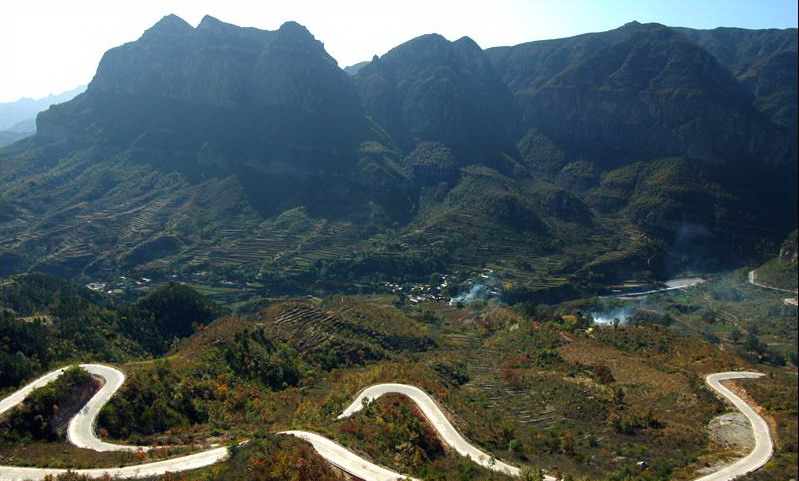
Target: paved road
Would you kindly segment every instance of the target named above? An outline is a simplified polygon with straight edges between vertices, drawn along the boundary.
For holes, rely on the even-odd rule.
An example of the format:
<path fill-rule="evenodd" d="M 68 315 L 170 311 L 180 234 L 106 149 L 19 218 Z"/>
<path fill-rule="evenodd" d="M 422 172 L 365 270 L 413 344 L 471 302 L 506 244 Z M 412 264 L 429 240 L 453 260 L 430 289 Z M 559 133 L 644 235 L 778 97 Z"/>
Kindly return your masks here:
<path fill-rule="evenodd" d="M 757 282 L 756 278 L 757 274 L 755 269 L 748 272 L 748 282 L 756 286 L 767 289 L 795 294 L 799 293 L 799 291 L 792 290 L 779 288 Z"/>
<path fill-rule="evenodd" d="M 61 368 L 44 375 L 27 385 L 21 388 L 2 400 L 0 400 L 0 417 L 7 411 L 21 403 L 33 390 L 48 384 L 63 374 L 65 369 Z"/>
<path fill-rule="evenodd" d="M 169 472 L 185 471 L 205 467 L 225 459 L 228 455 L 228 447 L 222 447 L 186 456 L 149 463 L 119 468 L 85 469 L 71 470 L 72 472 L 94 478 L 100 478 L 107 474 L 113 477 L 126 478 L 139 478 L 160 475 Z M 37 468 L 27 467 L 0 466 L 0 481 L 22 481 L 26 480 L 41 481 L 48 475 L 54 475 L 63 474 L 69 470 L 63 469 Z"/>
<path fill-rule="evenodd" d="M 81 364 L 80 367 L 93 375 L 99 376 L 104 380 L 104 384 L 98 391 L 69 423 L 67 433 L 68 440 L 77 447 L 101 451 L 128 451 L 149 450 L 151 447 L 112 444 L 100 440 L 94 432 L 94 427 L 101 408 L 108 401 L 124 382 L 125 378 L 124 373 L 111 367 L 97 364 Z M 0 402 L 0 415 L 22 402 L 30 392 L 51 382 L 61 376 L 68 368 L 60 368 L 44 375 L 14 393 Z"/>
<path fill-rule="evenodd" d="M 97 364 L 83 364 L 79 366 L 91 374 L 104 378 L 104 384 L 101 388 L 74 417 L 68 426 L 67 437 L 70 442 L 78 447 L 102 452 L 109 451 L 130 451 L 148 450 L 152 448 L 143 446 L 121 445 L 104 442 L 95 433 L 96 419 L 101 409 L 121 386 L 125 379 L 124 373 L 111 367 Z"/>
<path fill-rule="evenodd" d="M 357 455 L 335 442 L 315 433 L 293 430 L 280 433 L 294 436 L 309 442 L 313 447 L 324 459 L 348 473 L 358 478 L 370 481 L 397 481 L 401 480 L 422 481 L 393 471 L 370 462 Z"/>
<path fill-rule="evenodd" d="M 67 432 L 67 439 L 76 446 L 97 451 L 135 451 L 152 449 L 147 447 L 114 444 L 105 442 L 99 439 L 94 430 L 97 415 L 102 407 L 120 387 L 125 379 L 124 373 L 111 367 L 97 364 L 80 364 L 85 370 L 104 379 L 104 385 L 99 390 L 70 422 Z M 75 470 L 75 472 L 93 477 L 100 477 L 107 473 L 112 476 L 128 478 L 136 478 L 195 469 L 213 464 L 227 457 L 227 447 L 217 448 L 186 456 L 121 468 Z M 30 392 L 51 382 L 59 377 L 65 372 L 66 368 L 60 368 L 44 375 L 0 401 L 0 415 L 21 403 Z M 65 473 L 65 469 L 0 466 L 0 481 L 42 480 L 45 476 Z"/>
<path fill-rule="evenodd" d="M 463 456 L 467 456 L 479 464 L 492 470 L 513 476 L 519 476 L 520 469 L 498 460 L 466 441 L 457 431 L 433 399 L 420 389 L 413 386 L 401 384 L 380 384 L 366 388 L 337 419 L 342 419 L 348 417 L 362 409 L 364 400 L 373 400 L 385 394 L 396 393 L 404 395 L 411 399 L 419 408 L 424 415 L 438 433 L 442 440 Z M 547 476 L 547 480 L 553 481 L 556 479 Z"/>
<path fill-rule="evenodd" d="M 644 297 L 654 294 L 681 289 L 685 289 L 701 283 L 706 282 L 701 278 L 679 278 L 677 279 L 672 279 L 665 282 L 666 287 L 639 292 L 632 292 L 628 293 L 614 294 L 607 296 L 599 296 L 602 297 L 633 298 Z"/>
<path fill-rule="evenodd" d="M 767 422 L 750 406 L 746 402 L 723 385 L 721 381 L 737 379 L 752 379 L 762 377 L 762 373 L 744 372 L 724 372 L 707 375 L 706 380 L 707 384 L 735 405 L 748 419 L 753 429 L 755 440 L 755 447 L 747 456 L 716 472 L 699 478 L 693 481 L 729 481 L 756 470 L 765 465 L 773 454 L 774 447 Z"/>
<path fill-rule="evenodd" d="M 756 269 L 748 272 L 748 282 L 754 285 L 759 287 L 778 291 L 782 292 L 786 292 L 794 294 L 799 293 L 796 291 L 792 291 L 787 289 L 783 289 L 756 282 Z M 799 305 L 799 300 L 796 296 L 791 298 L 784 298 L 782 302 L 786 305 L 791 305 L 795 306 Z"/>
<path fill-rule="evenodd" d="M 362 409 L 364 400 L 373 400 L 385 394 L 396 393 L 404 395 L 413 401 L 436 430 L 443 441 L 463 456 L 467 456 L 487 468 L 517 477 L 521 472 L 518 468 L 497 460 L 469 443 L 459 434 L 433 399 L 417 387 L 401 384 L 381 384 L 366 388 L 338 418 L 346 418 Z M 694 481 L 729 481 L 760 468 L 769 460 L 773 453 L 773 445 L 767 424 L 759 414 L 739 397 L 721 384 L 723 380 L 759 378 L 763 374 L 747 372 L 726 372 L 707 375 L 707 384 L 730 401 L 750 420 L 755 436 L 755 447 L 749 455 L 714 473 L 699 478 Z M 97 413 L 124 381 L 124 373 L 110 367 L 93 364 L 83 364 L 85 369 L 105 379 L 105 385 L 87 404 L 80 414 L 71 421 L 69 428 L 69 441 L 90 449 L 126 451 L 136 447 L 106 443 L 98 439 L 93 429 Z M 293 435 L 309 442 L 324 459 L 353 475 L 369 481 L 381 481 L 416 480 L 372 463 L 332 441 L 317 434 L 303 431 L 287 431 L 280 434 Z M 106 474 L 122 478 L 138 478 L 205 467 L 225 459 L 228 454 L 227 448 L 221 447 L 186 456 L 144 464 L 117 468 L 83 469 L 74 471 L 92 477 L 100 477 Z M 65 473 L 64 469 L 0 466 L 0 481 L 42 480 L 45 476 Z M 43 376 L 4 399 L 0 400 L 0 415 L 17 405 L 34 389 L 47 384 L 62 374 L 65 369 L 59 369 Z M 555 481 L 555 477 L 545 476 L 546 481 Z"/>

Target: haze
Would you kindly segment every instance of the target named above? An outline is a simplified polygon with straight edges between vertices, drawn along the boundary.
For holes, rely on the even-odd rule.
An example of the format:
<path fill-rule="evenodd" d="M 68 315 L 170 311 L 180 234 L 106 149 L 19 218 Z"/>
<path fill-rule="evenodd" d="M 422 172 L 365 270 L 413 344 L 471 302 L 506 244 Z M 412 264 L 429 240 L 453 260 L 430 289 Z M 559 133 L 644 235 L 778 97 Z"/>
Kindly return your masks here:
<path fill-rule="evenodd" d="M 0 0 L 0 101 L 12 101 L 24 96 L 37 98 L 67 90 L 90 81 L 104 52 L 110 48 L 135 39 L 164 15 L 175 13 L 195 26 L 206 13 L 230 23 L 273 30 L 289 19 L 306 25 L 343 67 L 383 54 L 392 47 L 421 34 L 437 32 L 452 40 L 468 34 L 484 48 L 612 29 L 633 20 L 696 28 L 713 28 L 721 26 L 752 28 L 785 28 L 797 26 L 797 0 L 714 0 L 698 2 L 685 0 L 668 1 L 621 0 L 601 2 L 585 0 L 535 1 L 528 0 L 458 1 L 445 0 L 433 2 L 414 0 L 373 2 L 361 0 L 330 2 L 305 0 L 283 1 L 228 1 L 224 2 L 172 0 L 155 2 L 117 1 Z"/>

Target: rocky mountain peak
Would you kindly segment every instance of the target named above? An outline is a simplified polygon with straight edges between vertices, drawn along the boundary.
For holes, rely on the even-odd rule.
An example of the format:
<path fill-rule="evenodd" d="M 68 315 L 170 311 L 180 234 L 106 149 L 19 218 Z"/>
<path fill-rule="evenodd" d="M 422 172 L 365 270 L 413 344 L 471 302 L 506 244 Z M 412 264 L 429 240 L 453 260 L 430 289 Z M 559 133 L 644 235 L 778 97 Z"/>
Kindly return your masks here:
<path fill-rule="evenodd" d="M 636 20 L 632 20 L 618 28 L 618 30 L 633 30 L 639 28 L 642 24 Z"/>
<path fill-rule="evenodd" d="M 210 15 L 205 15 L 197 26 L 197 30 L 201 32 L 216 32 L 221 33 L 228 32 L 232 30 L 240 30 L 243 28 L 230 24 L 226 23 Z"/>
<path fill-rule="evenodd" d="M 175 14 L 171 14 L 164 17 L 151 27 L 144 32 L 141 38 L 142 40 L 163 39 L 168 39 L 192 34 L 195 30 L 190 24 Z"/>
<path fill-rule="evenodd" d="M 482 51 L 481 47 L 471 38 L 467 36 L 464 36 L 452 43 L 455 47 L 465 51 L 468 51 L 476 53 Z"/>
<path fill-rule="evenodd" d="M 306 27 L 294 21 L 287 21 L 281 25 L 281 26 L 277 31 L 286 38 L 291 38 L 297 40 L 301 40 L 316 41 L 315 37 L 310 32 Z"/>
<path fill-rule="evenodd" d="M 411 62 L 420 64 L 433 62 L 437 62 L 452 56 L 452 44 L 447 39 L 440 35 L 434 33 L 420 36 L 406 42 L 392 49 L 380 58 L 386 63 L 394 62 L 401 63 Z"/>
<path fill-rule="evenodd" d="M 426 34 L 399 45 L 361 69 L 355 77 L 366 112 L 390 133 L 399 144 L 412 150 L 418 141 L 440 142 L 466 159 L 489 156 L 501 149 L 504 137 L 503 124 L 508 121 L 511 97 L 482 50 L 473 40 L 467 37 L 451 42 L 439 34 Z"/>

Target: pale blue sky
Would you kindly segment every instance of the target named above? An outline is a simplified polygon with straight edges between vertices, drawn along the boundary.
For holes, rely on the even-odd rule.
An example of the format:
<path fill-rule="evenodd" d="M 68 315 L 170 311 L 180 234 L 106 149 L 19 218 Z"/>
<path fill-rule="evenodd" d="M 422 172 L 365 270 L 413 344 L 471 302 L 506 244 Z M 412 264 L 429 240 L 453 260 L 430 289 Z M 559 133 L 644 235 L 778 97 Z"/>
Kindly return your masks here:
<path fill-rule="evenodd" d="M 288 20 L 295 20 L 309 28 L 342 67 L 382 54 L 392 47 L 421 34 L 437 32 L 452 40 L 468 34 L 484 48 L 613 29 L 633 20 L 697 28 L 713 28 L 721 26 L 751 28 L 785 28 L 797 26 L 797 0 L 425 0 L 349 0 L 345 1 L 317 0 L 223 0 L 0 0 L 0 101 L 11 101 L 23 96 L 36 98 L 67 90 L 90 80 L 103 53 L 110 48 L 139 37 L 143 31 L 165 15 L 175 13 L 195 26 L 206 12 L 228 23 L 273 30 Z"/>

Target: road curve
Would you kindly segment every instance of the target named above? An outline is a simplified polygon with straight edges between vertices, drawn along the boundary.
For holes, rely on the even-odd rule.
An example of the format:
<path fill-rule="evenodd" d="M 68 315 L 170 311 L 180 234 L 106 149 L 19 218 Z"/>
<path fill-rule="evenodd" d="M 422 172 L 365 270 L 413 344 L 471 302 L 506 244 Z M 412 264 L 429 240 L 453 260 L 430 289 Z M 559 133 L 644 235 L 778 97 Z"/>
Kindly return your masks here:
<path fill-rule="evenodd" d="M 108 401 L 124 382 L 125 378 L 124 373 L 112 367 L 96 364 L 83 364 L 79 366 L 91 374 L 102 378 L 105 382 L 100 389 L 73 418 L 68 425 L 67 436 L 68 440 L 77 447 L 103 452 L 108 451 L 131 451 L 148 450 L 152 448 L 143 446 L 121 445 L 104 442 L 98 438 L 94 430 L 96 419 L 102 406 Z M 62 375 L 68 368 L 60 368 L 44 375 L 22 388 L 0 402 L 0 415 L 19 404 L 34 390 L 53 381 Z"/>
<path fill-rule="evenodd" d="M 799 291 L 780 288 L 757 282 L 757 274 L 756 270 L 751 270 L 748 274 L 748 282 L 753 285 L 759 287 L 776 291 L 785 292 L 793 294 L 799 294 Z"/>
<path fill-rule="evenodd" d="M 513 476 L 522 474 L 518 468 L 497 460 L 469 443 L 459 434 L 433 399 L 421 390 L 413 386 L 401 384 L 380 384 L 364 389 L 338 418 L 346 418 L 363 409 L 364 400 L 371 401 L 385 394 L 396 393 L 404 395 L 413 401 L 438 433 L 442 440 L 459 453 L 492 470 Z M 767 423 L 753 408 L 721 383 L 726 380 L 759 378 L 764 374 L 749 372 L 726 372 L 707 375 L 706 381 L 709 386 L 731 402 L 749 419 L 755 436 L 755 447 L 749 455 L 714 473 L 698 478 L 693 481 L 729 481 L 760 468 L 772 457 L 774 447 Z M 94 423 L 101 407 L 105 404 L 124 381 L 124 373 L 111 367 L 93 364 L 83 364 L 84 369 L 105 379 L 105 384 L 70 423 L 68 431 L 70 441 L 88 449 L 126 451 L 139 447 L 106 443 L 98 439 L 94 431 Z M 292 435 L 309 442 L 322 457 L 332 464 L 353 475 L 368 481 L 392 481 L 405 480 L 418 481 L 367 461 L 344 447 L 320 435 L 304 431 L 286 431 L 279 434 Z M 201 468 L 223 460 L 228 456 L 227 448 L 221 447 L 186 456 L 119 468 L 78 469 L 73 472 L 95 478 L 107 475 L 122 478 L 138 478 Z M 0 481 L 42 480 L 45 476 L 66 473 L 66 469 L 0 466 Z M 0 415 L 22 402 L 31 391 L 52 381 L 65 372 L 63 368 L 46 374 L 0 401 Z M 545 476 L 546 481 L 556 481 L 555 477 Z"/>
<path fill-rule="evenodd" d="M 707 375 L 706 382 L 709 386 L 728 400 L 747 417 L 752 427 L 755 439 L 755 447 L 747 456 L 720 470 L 699 478 L 693 481 L 730 481 L 760 468 L 766 464 L 773 454 L 774 448 L 768 424 L 751 406 L 721 383 L 723 381 L 737 379 L 755 379 L 765 375 L 761 373 L 749 372 L 725 372 Z"/>
<path fill-rule="evenodd" d="M 402 480 L 417 481 L 422 480 L 398 473 L 370 462 L 355 454 L 339 444 L 318 434 L 304 431 L 291 430 L 279 433 L 294 436 L 307 441 L 325 460 L 346 472 L 358 478 L 370 481 L 398 481 Z"/>
<path fill-rule="evenodd" d="M 92 374 L 102 378 L 106 381 L 101 388 L 73 418 L 68 425 L 67 438 L 75 446 L 102 452 L 109 451 L 146 451 L 152 448 L 144 446 L 122 445 L 104 442 L 95 433 L 96 419 L 101 409 L 121 386 L 125 379 L 124 373 L 112 367 L 96 364 L 81 364 L 80 367 Z"/>
<path fill-rule="evenodd" d="M 79 366 L 91 374 L 104 378 L 104 384 L 69 423 L 67 431 L 67 439 L 76 446 L 97 451 L 142 451 L 151 449 L 150 447 L 114 444 L 105 442 L 98 438 L 94 430 L 97 417 L 101 408 L 108 401 L 124 382 L 125 378 L 124 373 L 112 367 L 96 364 L 83 364 Z M 118 468 L 105 468 L 74 470 L 80 474 L 85 474 L 91 477 L 101 477 L 106 474 L 122 478 L 137 478 L 195 469 L 213 464 L 227 457 L 227 447 L 209 450 L 185 456 L 149 463 Z M 0 416 L 21 403 L 33 390 L 44 386 L 58 378 L 66 371 L 66 367 L 47 373 L 0 401 Z M 0 481 L 42 480 L 45 476 L 66 473 L 66 469 L 37 468 L 29 467 L 0 466 Z"/>
<path fill-rule="evenodd" d="M 420 389 L 410 385 L 389 383 L 371 386 L 362 391 L 337 419 L 342 419 L 348 417 L 362 409 L 364 401 L 371 401 L 383 395 L 395 393 L 405 395 L 413 401 L 438 433 L 442 440 L 460 454 L 470 458 L 482 466 L 501 473 L 513 476 L 518 476 L 522 473 L 519 468 L 510 465 L 496 459 L 471 444 L 460 435 L 433 399 Z M 545 479 L 553 481 L 556 479 L 548 477 Z"/>

